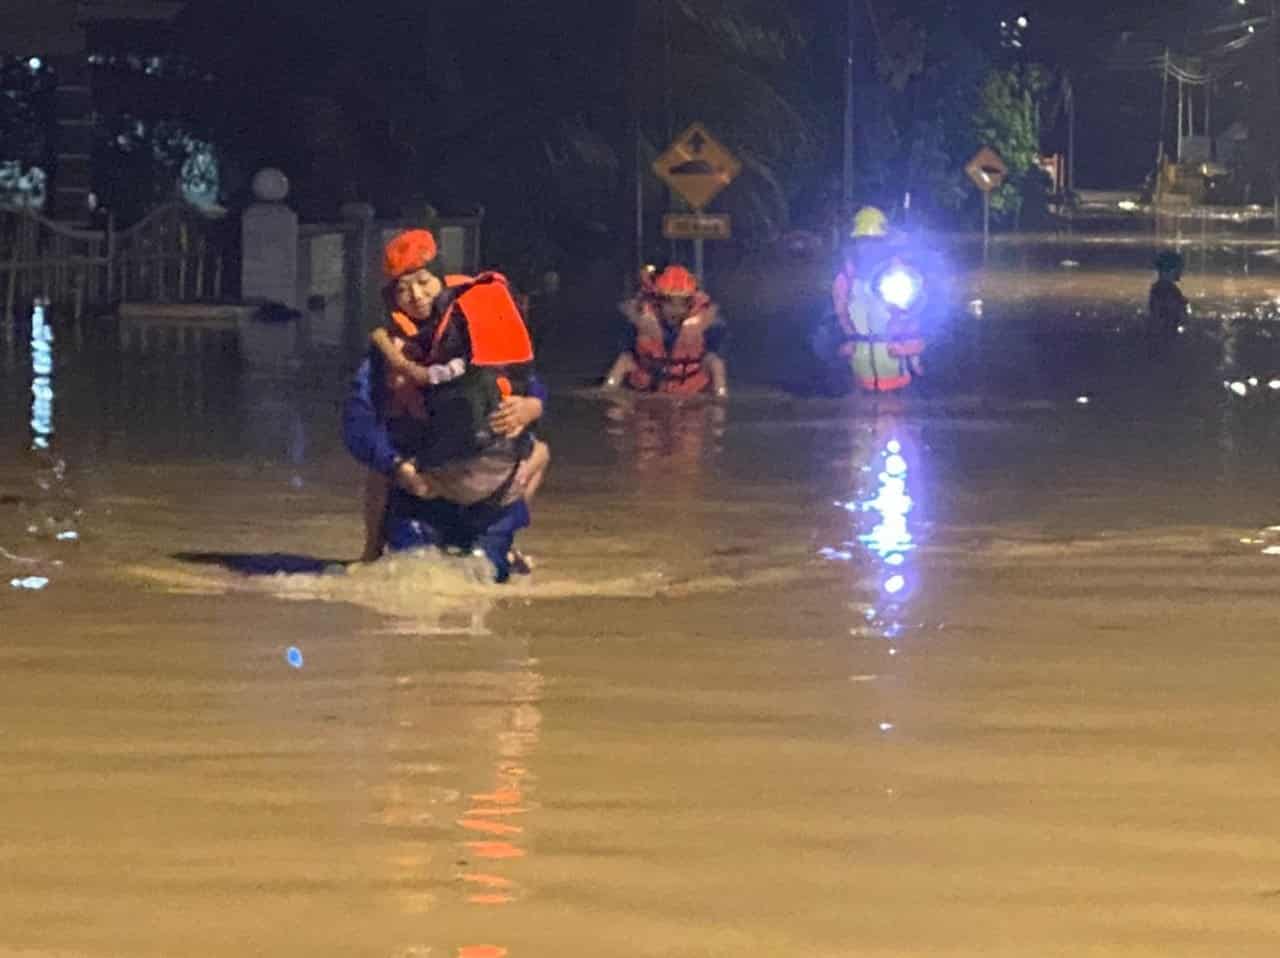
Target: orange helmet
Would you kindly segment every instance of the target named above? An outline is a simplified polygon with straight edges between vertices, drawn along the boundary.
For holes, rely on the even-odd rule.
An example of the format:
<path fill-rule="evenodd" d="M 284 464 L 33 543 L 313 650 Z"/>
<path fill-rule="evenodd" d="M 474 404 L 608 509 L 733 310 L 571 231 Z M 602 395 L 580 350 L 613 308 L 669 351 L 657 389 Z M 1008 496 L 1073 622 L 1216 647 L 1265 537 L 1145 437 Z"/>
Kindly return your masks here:
<path fill-rule="evenodd" d="M 402 231 L 392 239 L 385 248 L 383 265 L 384 275 L 389 282 L 424 268 L 437 257 L 437 245 L 433 235 L 426 229 Z"/>
<path fill-rule="evenodd" d="M 676 265 L 667 267 L 657 279 L 655 285 L 655 289 L 658 294 L 669 297 L 687 297 L 694 296 L 698 290 L 698 285 L 694 276 L 686 268 Z"/>

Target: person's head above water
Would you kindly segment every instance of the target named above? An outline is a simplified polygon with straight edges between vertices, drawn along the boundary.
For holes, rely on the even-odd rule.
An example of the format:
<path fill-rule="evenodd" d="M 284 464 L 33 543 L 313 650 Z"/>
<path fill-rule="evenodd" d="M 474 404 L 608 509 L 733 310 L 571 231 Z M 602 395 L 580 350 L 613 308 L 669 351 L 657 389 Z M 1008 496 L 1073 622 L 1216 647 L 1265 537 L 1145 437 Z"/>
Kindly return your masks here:
<path fill-rule="evenodd" d="M 660 298 L 660 309 L 664 319 L 671 321 L 685 318 L 691 309 L 698 290 L 697 280 L 685 267 L 671 264 L 657 278 L 653 285 L 654 291 Z"/>
<path fill-rule="evenodd" d="M 434 237 L 427 229 L 402 231 L 390 240 L 384 250 L 383 268 L 388 303 L 418 322 L 428 319 L 433 305 L 443 288 L 442 280 L 429 268 L 437 257 L 438 249 Z"/>
<path fill-rule="evenodd" d="M 1154 262 L 1155 269 L 1162 278 L 1177 280 L 1181 277 L 1184 267 L 1184 260 L 1180 253 L 1173 250 L 1165 250 L 1158 254 Z"/>

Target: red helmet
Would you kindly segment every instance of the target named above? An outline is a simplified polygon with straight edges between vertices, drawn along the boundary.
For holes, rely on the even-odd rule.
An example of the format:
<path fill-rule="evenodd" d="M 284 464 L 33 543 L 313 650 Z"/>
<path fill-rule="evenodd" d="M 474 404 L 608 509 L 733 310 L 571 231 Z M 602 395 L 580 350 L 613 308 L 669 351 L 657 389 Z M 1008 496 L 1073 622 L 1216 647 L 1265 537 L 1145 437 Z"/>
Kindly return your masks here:
<path fill-rule="evenodd" d="M 418 229 L 401 232 L 390 241 L 385 248 L 383 268 L 385 278 L 389 281 L 394 281 L 400 277 L 426 267 L 437 256 L 437 244 L 432 234 L 428 230 Z"/>
<path fill-rule="evenodd" d="M 676 265 L 667 267 L 658 278 L 654 286 L 659 295 L 673 297 L 692 297 L 698 292 L 698 285 L 694 276 L 686 268 Z"/>

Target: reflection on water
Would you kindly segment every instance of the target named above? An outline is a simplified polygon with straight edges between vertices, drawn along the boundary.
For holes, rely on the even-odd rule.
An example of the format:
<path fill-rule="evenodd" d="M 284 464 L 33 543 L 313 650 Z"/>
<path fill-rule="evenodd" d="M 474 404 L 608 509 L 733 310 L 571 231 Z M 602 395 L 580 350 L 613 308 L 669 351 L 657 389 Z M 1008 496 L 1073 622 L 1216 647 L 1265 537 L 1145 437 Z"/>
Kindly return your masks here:
<path fill-rule="evenodd" d="M 850 632 L 853 636 L 883 642 L 886 656 L 896 660 L 912 625 L 909 619 L 911 601 L 921 587 L 913 559 L 919 544 L 919 444 L 894 416 L 886 416 L 878 419 L 855 438 L 853 467 L 858 480 L 852 498 L 838 503 L 853 519 L 853 536 L 837 547 L 825 547 L 820 554 L 830 560 L 850 563 L 861 569 L 869 562 L 874 582 L 870 600 L 853 606 L 859 617 Z M 877 727 L 882 734 L 894 731 L 899 722 L 886 701 Z M 881 683 L 881 675 L 862 676 L 863 680 Z"/>
<path fill-rule="evenodd" d="M 53 378 L 53 331 L 47 317 L 47 303 L 38 301 L 33 305 L 30 342 L 32 373 L 32 409 L 30 423 L 32 431 L 32 448 L 36 450 L 48 450 L 53 436 L 53 405 L 54 401 Z"/>
<path fill-rule="evenodd" d="M 454 668 L 437 666 L 433 676 L 406 674 L 395 677 L 391 732 L 384 747 L 391 759 L 384 803 L 377 820 L 394 838 L 387 861 L 402 914 L 425 917 L 454 902 L 481 910 L 477 921 L 462 917 L 465 926 L 484 928 L 486 940 L 458 947 L 457 954 L 469 958 L 505 955 L 509 948 L 493 942 L 487 915 L 492 909 L 514 905 L 526 897 L 518 866 L 530 856 L 529 828 L 536 777 L 530 765 L 541 735 L 543 684 L 538 661 L 527 654 L 527 644 L 485 645 L 481 657 L 500 656 L 488 667 L 471 666 L 466 658 Z M 417 942 L 399 954 L 438 953 Z M 450 846 L 453 850 L 446 859 L 440 851 Z"/>
<path fill-rule="evenodd" d="M 660 397 L 643 397 L 621 394 L 611 400 L 606 415 L 606 431 L 611 443 L 623 460 L 631 462 L 638 471 L 693 475 L 701 472 L 709 460 L 720 452 L 728 413 L 723 405 L 697 399 L 690 401 Z"/>
<path fill-rule="evenodd" d="M 516 901 L 521 889 L 514 880 L 501 874 L 500 862 L 527 857 L 524 820 L 529 810 L 528 804 L 533 781 L 527 762 L 537 743 L 542 717 L 537 704 L 541 696 L 542 678 L 533 668 L 534 660 L 529 660 L 529 667 L 510 676 L 511 704 L 502 717 L 502 726 L 496 730 L 498 760 L 495 767 L 493 789 L 470 795 L 470 804 L 456 824 L 470 834 L 463 844 L 470 857 L 480 860 L 461 876 L 468 889 L 466 901 L 476 905 L 505 905 Z"/>
<path fill-rule="evenodd" d="M 28 591 L 43 591 L 51 582 L 50 572 L 62 564 L 45 545 L 76 543 L 80 537 L 78 522 L 81 512 L 74 500 L 67 476 L 67 464 L 57 451 L 55 443 L 55 339 L 47 302 L 38 299 L 33 303 L 29 344 L 31 371 L 30 387 L 29 450 L 35 494 L 17 498 L 25 537 L 42 545 L 33 546 L 0 547 L 0 555 L 14 565 L 25 568 L 25 573 L 9 579 L 11 588 Z"/>

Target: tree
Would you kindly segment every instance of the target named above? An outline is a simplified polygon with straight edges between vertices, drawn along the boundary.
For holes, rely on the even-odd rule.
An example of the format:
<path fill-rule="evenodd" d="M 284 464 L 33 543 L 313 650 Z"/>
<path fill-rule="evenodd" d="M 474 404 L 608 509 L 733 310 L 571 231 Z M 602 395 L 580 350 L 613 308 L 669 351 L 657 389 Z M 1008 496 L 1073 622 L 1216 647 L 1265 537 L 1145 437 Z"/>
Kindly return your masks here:
<path fill-rule="evenodd" d="M 54 125 L 53 100 L 56 78 L 46 64 L 38 58 L 21 57 L 17 58 L 0 58 L 0 145 L 0 205 L 43 205 L 47 172 L 54 160 L 50 132 Z"/>
<path fill-rule="evenodd" d="M 328 217 L 345 198 L 370 200 L 384 215 L 409 214 L 427 201 L 446 213 L 484 207 L 490 256 L 529 274 L 576 260 L 611 256 L 631 247 L 638 146 L 651 218 L 666 207 L 666 198 L 647 166 L 688 122 L 702 121 L 742 158 L 745 171 L 715 204 L 733 214 L 738 236 L 769 238 L 789 226 L 794 209 L 821 191 L 838 125 L 831 120 L 839 84 L 828 84 L 823 11 L 829 0 L 799 0 L 782 6 L 768 0 L 559 0 L 554 5 L 492 0 L 480 16 L 471 0 L 381 0 L 376 15 L 348 0 L 189 0 L 176 34 L 199 70 L 217 77 L 217 88 L 203 107 L 210 137 L 225 160 L 229 192 L 241 191 L 258 166 L 279 165 L 294 181 L 292 201 L 305 216 Z"/>
<path fill-rule="evenodd" d="M 1004 184 L 990 195 L 992 211 L 1007 216 L 1016 216 L 1022 209 L 1024 193 L 1044 178 L 1036 163 L 1040 152 L 1040 101 L 1050 86 L 1049 74 L 1041 67 L 1033 65 L 989 72 L 982 86 L 979 107 L 973 117 L 974 134 L 978 143 L 991 146 L 1002 156 L 1010 172 Z"/>

